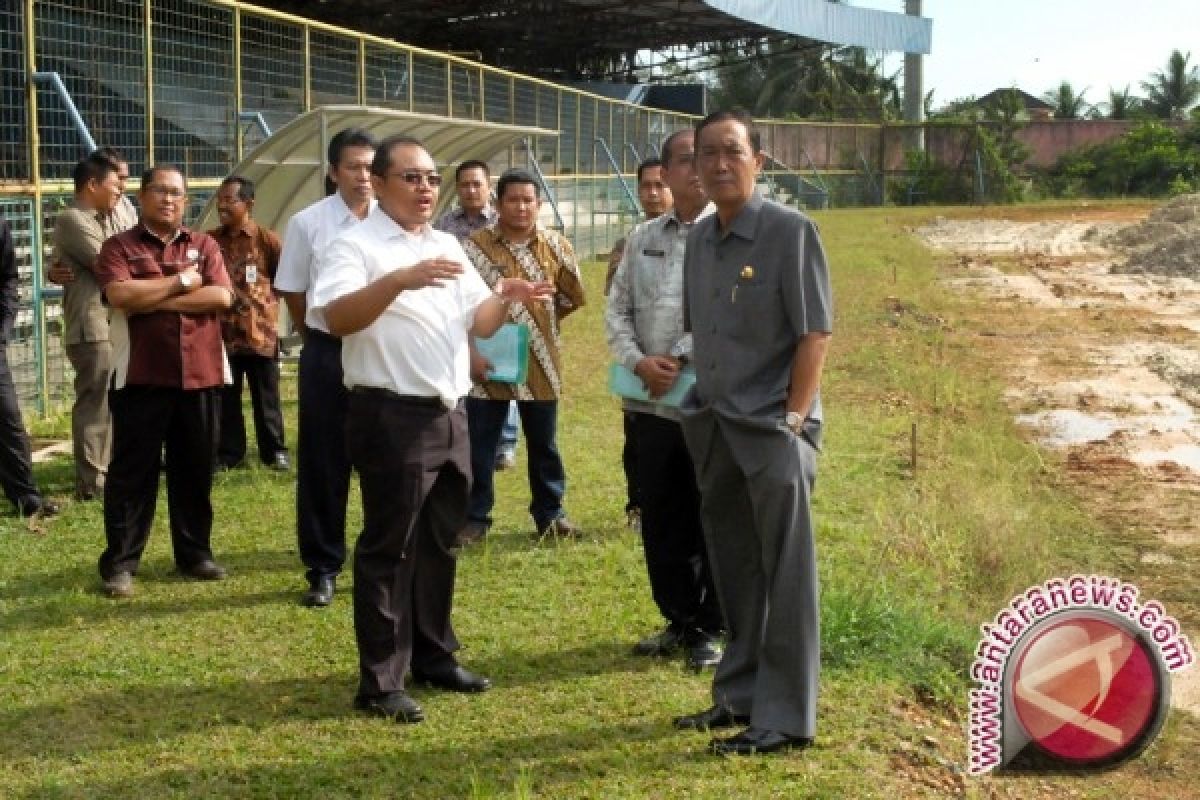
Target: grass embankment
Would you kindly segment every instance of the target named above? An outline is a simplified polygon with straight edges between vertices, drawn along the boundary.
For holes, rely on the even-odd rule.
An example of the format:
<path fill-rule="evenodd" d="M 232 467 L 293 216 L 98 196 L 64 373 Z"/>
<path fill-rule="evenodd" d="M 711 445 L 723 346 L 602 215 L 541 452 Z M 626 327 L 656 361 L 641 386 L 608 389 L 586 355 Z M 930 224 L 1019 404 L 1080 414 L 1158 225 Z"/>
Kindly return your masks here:
<path fill-rule="evenodd" d="M 792 757 L 728 761 L 706 755 L 707 736 L 674 732 L 669 717 L 706 707 L 708 678 L 629 655 L 631 642 L 660 624 L 650 599 L 638 539 L 623 527 L 619 407 L 606 393 L 600 266 L 588 265 L 592 304 L 566 322 L 568 398 L 561 407 L 560 440 L 570 479 L 568 511 L 588 532 L 584 541 L 539 545 L 531 541 L 523 469 L 500 475 L 496 526 L 487 542 L 461 557 L 455 617 L 464 663 L 493 677 L 495 690 L 474 698 L 417 690 L 428 720 L 419 726 L 399 727 L 350 712 L 357 672 L 346 578 L 333 608 L 315 612 L 296 605 L 301 582 L 293 535 L 293 481 L 256 467 L 217 479 L 215 550 L 233 574 L 225 584 L 186 583 L 172 574 L 163 500 L 133 601 L 114 602 L 98 595 L 94 562 L 103 545 L 99 505 L 73 505 L 38 538 L 11 517 L 0 520 L 6 556 L 0 569 L 0 666 L 6 700 L 0 710 L 0 797 L 169 797 L 900 797 L 961 793 L 965 784 L 949 767 L 966 762 L 961 729 L 968 664 L 979 623 L 1017 591 L 1060 571 L 1105 568 L 1105 552 L 1086 513 L 1047 485 L 1052 469 L 1014 433 L 989 356 L 960 324 L 969 306 L 936 287 L 934 260 L 899 227 L 926 212 L 881 211 L 824 213 L 819 219 L 834 267 L 838 323 L 825 384 L 828 427 L 815 504 L 823 595 L 824 670 L 818 746 Z M 69 491 L 70 465 L 61 460 L 38 471 L 52 493 Z M 971 795 L 996 791 L 994 782 L 965 785 Z M 361 516 L 353 497 L 351 528 Z"/>

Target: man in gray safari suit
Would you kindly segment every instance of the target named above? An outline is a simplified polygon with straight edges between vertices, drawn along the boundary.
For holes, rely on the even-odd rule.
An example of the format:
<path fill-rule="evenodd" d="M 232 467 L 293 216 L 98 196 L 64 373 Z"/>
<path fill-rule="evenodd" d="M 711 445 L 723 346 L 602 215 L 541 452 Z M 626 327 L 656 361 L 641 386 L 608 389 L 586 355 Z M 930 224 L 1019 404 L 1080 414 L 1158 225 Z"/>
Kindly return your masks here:
<path fill-rule="evenodd" d="M 714 676 L 712 708 L 674 720 L 680 729 L 706 730 L 748 725 L 734 736 L 713 739 L 709 748 L 719 755 L 745 755 L 809 747 L 815 734 L 820 647 L 817 575 L 809 501 L 814 481 L 821 424 L 819 381 L 832 325 L 832 300 L 825 255 L 814 224 L 802 214 L 757 196 L 754 186 L 764 158 L 750 117 L 739 111 L 717 111 L 696 125 L 696 148 L 699 176 L 717 212 L 697 222 L 689 235 L 684 263 L 685 309 L 693 336 L 697 384 L 683 402 L 683 430 L 695 465 L 702 498 L 702 520 L 716 587 L 729 629 L 729 642 Z"/>

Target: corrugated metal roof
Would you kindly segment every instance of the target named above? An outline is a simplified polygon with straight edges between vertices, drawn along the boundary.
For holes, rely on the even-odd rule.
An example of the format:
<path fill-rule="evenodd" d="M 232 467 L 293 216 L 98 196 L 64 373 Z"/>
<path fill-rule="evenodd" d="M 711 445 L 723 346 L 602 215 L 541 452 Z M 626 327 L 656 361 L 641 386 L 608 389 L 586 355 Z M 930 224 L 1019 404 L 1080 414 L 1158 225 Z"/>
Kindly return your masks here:
<path fill-rule="evenodd" d="M 858 8 L 822 0 L 788 0 L 782 3 L 775 0 L 702 0 L 705 4 L 717 10 L 759 26 L 822 41 L 871 49 L 926 54 L 931 53 L 932 37 L 932 22 L 929 18 L 911 16 L 901 13 Z"/>

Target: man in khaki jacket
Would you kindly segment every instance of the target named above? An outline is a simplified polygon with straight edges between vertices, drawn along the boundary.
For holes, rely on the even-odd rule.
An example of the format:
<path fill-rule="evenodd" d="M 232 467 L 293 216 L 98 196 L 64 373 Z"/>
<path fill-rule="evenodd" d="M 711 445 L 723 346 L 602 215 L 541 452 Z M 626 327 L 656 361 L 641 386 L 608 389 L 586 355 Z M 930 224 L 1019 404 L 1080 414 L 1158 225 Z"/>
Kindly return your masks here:
<path fill-rule="evenodd" d="M 54 257 L 49 279 L 63 286 L 64 343 L 67 356 L 75 372 L 75 399 L 72 411 L 72 433 L 75 467 L 75 492 L 78 499 L 89 500 L 102 495 L 112 444 L 111 422 L 107 392 L 112 366 L 112 349 L 109 339 L 108 313 L 101 301 L 101 294 L 93 273 L 93 268 L 102 244 L 109 236 L 121 232 L 120 217 L 113 212 L 122 196 L 116 165 L 103 156 L 94 155 L 81 160 L 74 169 L 75 196 L 72 205 L 58 216 L 53 232 Z"/>

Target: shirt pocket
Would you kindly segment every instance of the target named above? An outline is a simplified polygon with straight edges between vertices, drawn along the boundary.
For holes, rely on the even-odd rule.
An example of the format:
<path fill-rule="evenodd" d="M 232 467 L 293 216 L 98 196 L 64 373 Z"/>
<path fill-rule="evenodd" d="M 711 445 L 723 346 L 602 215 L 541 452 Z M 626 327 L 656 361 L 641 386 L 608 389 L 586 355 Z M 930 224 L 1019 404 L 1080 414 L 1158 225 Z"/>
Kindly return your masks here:
<path fill-rule="evenodd" d="M 131 278 L 142 279 L 161 277 L 165 274 L 155 258 L 150 254 L 134 254 L 129 256 L 127 263 Z"/>

